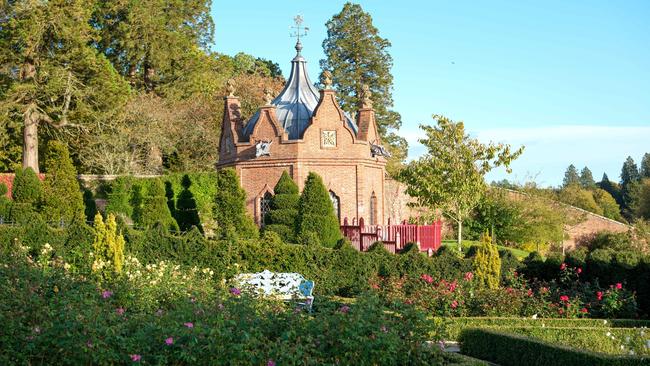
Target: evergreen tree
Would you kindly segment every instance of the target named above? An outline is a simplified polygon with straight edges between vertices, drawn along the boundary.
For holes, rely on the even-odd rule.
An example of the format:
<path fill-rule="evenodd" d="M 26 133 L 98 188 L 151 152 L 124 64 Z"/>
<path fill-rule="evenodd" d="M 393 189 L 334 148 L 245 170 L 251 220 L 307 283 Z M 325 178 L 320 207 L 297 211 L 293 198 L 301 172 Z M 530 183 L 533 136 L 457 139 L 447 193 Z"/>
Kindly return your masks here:
<path fill-rule="evenodd" d="M 83 194 L 83 198 L 85 207 L 84 211 L 85 217 L 87 222 L 93 221 L 94 218 L 97 213 L 97 207 L 92 191 L 86 189 Z"/>
<path fill-rule="evenodd" d="M 486 232 L 481 239 L 481 243 L 473 260 L 474 276 L 475 280 L 480 286 L 491 289 L 495 289 L 499 287 L 500 281 L 501 262 L 496 245 L 493 244 L 489 235 Z"/>
<path fill-rule="evenodd" d="M 320 241 L 324 246 L 333 247 L 342 238 L 339 221 L 335 214 L 333 206 L 328 192 L 324 185 L 322 178 L 315 173 L 310 172 L 308 176 L 302 193 L 299 200 L 297 226 L 297 235 L 304 238 L 309 232 L 313 232 L 317 234 Z"/>
<path fill-rule="evenodd" d="M 636 164 L 632 158 L 629 155 L 622 167 L 621 176 L 621 188 L 623 207 L 624 214 L 629 218 L 631 218 L 631 212 L 635 195 L 637 191 L 640 180 L 640 175 Z"/>
<path fill-rule="evenodd" d="M 576 167 L 572 164 L 566 169 L 565 174 L 563 182 L 563 187 L 568 187 L 574 185 L 579 185 L 580 183 L 580 178 L 577 172 L 577 171 Z"/>
<path fill-rule="evenodd" d="M 114 215 L 109 214 L 105 224 L 102 217 L 99 213 L 95 216 L 94 223 L 95 237 L 93 243 L 93 258 L 92 271 L 97 274 L 99 280 L 102 281 L 111 278 L 116 273 L 121 273 L 124 261 L 124 253 L 125 241 L 123 236 L 118 231 Z"/>
<path fill-rule="evenodd" d="M 634 212 L 638 218 L 645 220 L 650 220 L 650 178 L 645 178 L 647 179 L 643 179 L 635 195 L 634 203 L 633 208 L 634 208 Z"/>
<path fill-rule="evenodd" d="M 92 0 L 53 0 L 49 1 L 4 1 L 0 8 L 0 71 L 6 91 L 0 101 L 0 124 L 21 124 L 23 131 L 23 146 L 22 153 L 23 167 L 30 167 L 37 173 L 39 169 L 38 141 L 40 126 L 46 127 L 50 135 L 58 135 L 78 144 L 82 144 L 84 140 L 79 136 L 88 136 L 86 127 L 104 122 L 116 107 L 122 106 L 128 96 L 128 85 L 114 70 L 109 61 L 92 47 L 96 32 L 90 22 L 91 13 L 95 6 Z"/>
<path fill-rule="evenodd" d="M 641 178 L 650 178 L 650 153 L 645 153 L 642 159 L 640 167 L 640 172 Z"/>
<path fill-rule="evenodd" d="M 176 218 L 181 231 L 185 232 L 190 230 L 192 227 L 196 227 L 201 233 L 203 230 L 198 212 L 196 201 L 191 191 L 190 192 L 191 181 L 188 175 L 184 175 L 181 182 L 183 189 L 179 195 L 176 204 Z"/>
<path fill-rule="evenodd" d="M 168 206 L 163 183 L 158 179 L 154 179 L 149 186 L 143 201 L 142 210 L 139 215 L 137 223 L 143 227 L 150 228 L 158 224 L 167 230 L 176 231 L 179 229 L 178 225 L 172 216 Z"/>
<path fill-rule="evenodd" d="M 354 117 L 361 99 L 362 87 L 367 84 L 370 88 L 371 98 L 375 111 L 378 130 L 384 142 L 388 144 L 393 157 L 390 162 L 398 165 L 405 159 L 407 151 L 407 141 L 393 132 L 401 127 L 401 115 L 393 110 L 393 78 L 391 71 L 393 60 L 387 49 L 392 45 L 388 40 L 380 36 L 377 28 L 373 25 L 371 15 L 363 10 L 359 4 L 346 3 L 340 13 L 336 14 L 326 23 L 327 31 L 327 37 L 322 44 L 326 58 L 320 61 L 321 69 L 331 71 L 333 84 L 337 91 L 337 99 L 344 110 Z"/>
<path fill-rule="evenodd" d="M 300 197 L 298 187 L 285 170 L 274 188 L 274 195 L 270 203 L 270 209 L 265 218 L 265 223 L 264 230 L 275 232 L 283 239 L 288 242 L 295 242 L 295 230 L 298 213 L 298 205 Z"/>
<path fill-rule="evenodd" d="M 15 174 L 12 190 L 12 194 L 13 202 L 11 206 L 11 212 L 10 216 L 12 220 L 21 223 L 30 221 L 31 217 L 39 210 L 42 198 L 42 189 L 41 182 L 35 172 L 30 168 L 18 169 Z"/>
<path fill-rule="evenodd" d="M 622 207 L 623 203 L 622 204 L 622 199 L 620 186 L 616 183 L 609 180 L 607 174 L 604 172 L 601 182 L 597 183 L 598 187 L 604 190 L 610 194 L 615 200 L 619 207 Z"/>
<path fill-rule="evenodd" d="M 48 143 L 45 164 L 46 174 L 44 183 L 43 208 L 43 215 L 46 220 L 52 222 L 57 222 L 62 221 L 68 224 L 77 219 L 82 221 L 85 215 L 85 211 L 83 196 L 77 178 L 77 173 L 69 154 L 67 147 L 59 141 L 52 140 Z"/>
<path fill-rule="evenodd" d="M 131 216 L 133 215 L 133 208 L 130 202 L 131 178 L 127 176 L 119 176 L 112 182 L 110 192 L 108 195 L 108 201 L 105 210 L 107 214 L 114 214 L 115 216 L 119 216 L 126 220 L 131 220 Z"/>
<path fill-rule="evenodd" d="M 590 189 L 595 188 L 596 184 L 593 177 L 592 173 L 589 168 L 585 166 L 581 171 L 579 179 L 580 183 L 583 188 Z"/>
<path fill-rule="evenodd" d="M 218 227 L 217 232 L 218 237 L 228 237 L 232 232 L 243 238 L 253 238 L 258 237 L 259 233 L 252 219 L 247 213 L 245 204 L 246 200 L 246 194 L 239 184 L 239 179 L 235 170 L 231 168 L 226 168 L 218 171 L 217 176 L 217 193 L 215 199 L 214 218 Z"/>

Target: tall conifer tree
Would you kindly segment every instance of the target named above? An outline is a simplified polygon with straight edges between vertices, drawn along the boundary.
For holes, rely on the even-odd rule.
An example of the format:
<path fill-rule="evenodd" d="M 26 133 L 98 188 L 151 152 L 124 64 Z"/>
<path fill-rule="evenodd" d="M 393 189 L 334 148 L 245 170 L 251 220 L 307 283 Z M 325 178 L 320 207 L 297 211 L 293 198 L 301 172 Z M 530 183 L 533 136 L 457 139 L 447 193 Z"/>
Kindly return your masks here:
<path fill-rule="evenodd" d="M 44 164 L 47 173 L 45 178 L 44 187 L 44 195 L 43 214 L 47 221 L 56 222 L 62 221 L 69 224 L 74 220 L 84 220 L 85 210 L 83 196 L 77 178 L 77 173 L 69 154 L 67 147 L 59 141 L 53 140 L 48 143 L 47 155 Z"/>
<path fill-rule="evenodd" d="M 579 179 L 581 184 L 583 188 L 590 189 L 595 188 L 596 185 L 591 171 L 588 167 L 585 166 L 581 171 Z"/>
<path fill-rule="evenodd" d="M 580 178 L 577 171 L 576 167 L 572 164 L 566 169 L 565 174 L 563 182 L 563 187 L 565 188 L 574 185 L 579 185 L 580 183 Z"/>
<path fill-rule="evenodd" d="M 264 230 L 276 232 L 281 237 L 287 241 L 291 242 L 295 242 L 295 230 L 298 213 L 298 205 L 300 197 L 298 187 L 285 170 L 274 188 L 274 195 L 270 203 L 270 210 L 266 216 Z"/>
<path fill-rule="evenodd" d="M 642 178 L 650 178 L 650 153 L 645 153 L 642 159 L 640 166 L 640 174 Z"/>
<path fill-rule="evenodd" d="M 393 78 L 391 71 L 393 60 L 388 51 L 391 44 L 387 39 L 381 37 L 377 28 L 373 25 L 371 15 L 363 10 L 359 4 L 346 3 L 340 13 L 336 14 L 326 23 L 327 29 L 327 37 L 323 43 L 325 58 L 320 61 L 321 68 L 332 72 L 332 82 L 338 93 L 337 98 L 342 108 L 354 117 L 359 106 L 363 84 L 368 85 L 372 93 L 371 97 L 376 114 L 377 127 L 382 138 L 388 145 L 393 156 L 390 163 L 400 163 L 406 158 L 407 142 L 393 132 L 401 127 L 401 115 L 393 110 Z"/>

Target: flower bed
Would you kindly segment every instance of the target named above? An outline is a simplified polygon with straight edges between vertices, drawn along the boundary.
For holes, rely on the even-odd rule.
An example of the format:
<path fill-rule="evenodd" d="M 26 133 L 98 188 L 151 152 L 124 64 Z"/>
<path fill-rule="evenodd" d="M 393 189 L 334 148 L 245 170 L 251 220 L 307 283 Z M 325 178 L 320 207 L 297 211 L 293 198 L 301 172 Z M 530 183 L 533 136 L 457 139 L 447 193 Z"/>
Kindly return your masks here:
<path fill-rule="evenodd" d="M 650 364 L 650 358 L 641 356 L 618 356 L 599 353 L 552 344 L 542 340 L 503 332 L 495 329 L 464 329 L 460 337 L 461 345 L 461 352 L 470 356 L 497 363 L 503 366 L 517 366 L 521 365 L 534 366 L 560 365 L 567 366 L 580 366 L 584 365 L 599 366 L 609 365 L 614 366 L 637 366 Z"/>

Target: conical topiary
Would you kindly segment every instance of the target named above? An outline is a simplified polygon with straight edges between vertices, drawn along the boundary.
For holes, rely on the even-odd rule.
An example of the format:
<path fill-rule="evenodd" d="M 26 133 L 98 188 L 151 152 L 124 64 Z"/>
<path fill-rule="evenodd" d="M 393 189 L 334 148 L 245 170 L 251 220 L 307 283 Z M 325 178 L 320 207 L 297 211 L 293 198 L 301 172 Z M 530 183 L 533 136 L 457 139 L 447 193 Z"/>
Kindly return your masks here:
<path fill-rule="evenodd" d="M 218 171 L 217 178 L 217 191 L 215 199 L 214 216 L 217 226 L 217 237 L 226 238 L 230 237 L 234 234 L 242 238 L 257 238 L 259 233 L 252 219 L 247 213 L 245 204 L 246 200 L 246 194 L 239 184 L 239 179 L 235 170 L 231 168 L 225 168 Z"/>
<path fill-rule="evenodd" d="M 323 246 L 334 247 L 338 240 L 342 238 L 338 219 L 335 214 L 333 205 L 328 192 L 323 183 L 322 178 L 315 173 L 310 172 L 306 181 L 305 186 L 299 200 L 297 227 L 296 233 L 300 236 L 304 235 L 309 232 L 313 232 L 317 234 Z"/>
<path fill-rule="evenodd" d="M 85 213 L 85 209 L 83 197 L 77 178 L 77 173 L 69 154 L 67 147 L 60 141 L 53 140 L 48 143 L 47 154 L 44 164 L 46 171 L 43 196 L 43 213 L 44 217 L 47 221 L 57 223 L 61 221 L 68 224 L 75 220 L 80 220 L 84 219 Z"/>
<path fill-rule="evenodd" d="M 183 175 L 182 182 L 183 189 L 180 193 L 176 202 L 176 219 L 182 232 L 190 231 L 192 227 L 196 227 L 201 233 L 203 230 L 198 212 L 196 201 L 193 194 L 190 189 L 192 183 L 190 177 L 187 175 Z"/>
<path fill-rule="evenodd" d="M 274 189 L 274 195 L 270 203 L 270 209 L 265 218 L 265 222 L 264 231 L 272 231 L 276 233 L 283 239 L 288 242 L 296 242 L 295 230 L 298 213 L 298 205 L 300 197 L 298 187 L 286 171 L 284 171 Z"/>
<path fill-rule="evenodd" d="M 148 228 L 152 227 L 157 224 L 161 224 L 165 229 L 175 231 L 179 230 L 177 223 L 172 216 L 167 203 L 167 198 L 165 195 L 165 190 L 163 184 L 160 180 L 155 179 L 150 184 L 142 206 L 141 212 L 138 216 L 139 220 L 137 223 L 142 226 Z"/>
<path fill-rule="evenodd" d="M 10 218 L 15 222 L 20 223 L 26 223 L 32 220 L 33 216 L 37 215 L 37 211 L 40 207 L 42 196 L 42 187 L 39 179 L 34 170 L 30 168 L 17 170 L 13 181 L 12 194 L 13 202 L 11 206 Z"/>
<path fill-rule="evenodd" d="M 486 232 L 481 239 L 481 244 L 476 253 L 473 260 L 474 277 L 479 285 L 486 288 L 495 289 L 499 287 L 500 281 L 501 262 L 497 248 L 492 242 L 491 238 Z"/>

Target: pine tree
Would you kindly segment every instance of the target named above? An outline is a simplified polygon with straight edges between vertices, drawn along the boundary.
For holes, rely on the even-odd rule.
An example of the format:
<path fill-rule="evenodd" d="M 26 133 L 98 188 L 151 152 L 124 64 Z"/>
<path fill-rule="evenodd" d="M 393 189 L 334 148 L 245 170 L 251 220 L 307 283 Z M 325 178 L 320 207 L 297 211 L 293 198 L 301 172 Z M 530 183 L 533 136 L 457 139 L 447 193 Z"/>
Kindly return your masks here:
<path fill-rule="evenodd" d="M 642 159 L 640 166 L 640 172 L 641 178 L 650 178 L 650 153 L 645 153 Z"/>
<path fill-rule="evenodd" d="M 218 171 L 217 176 L 217 193 L 215 199 L 214 218 L 218 227 L 217 232 L 217 237 L 227 237 L 230 233 L 234 233 L 243 238 L 255 238 L 259 236 L 259 232 L 252 219 L 248 214 L 245 206 L 246 194 L 239 184 L 239 179 L 235 170 L 231 168 L 226 168 Z"/>
<path fill-rule="evenodd" d="M 572 164 L 566 170 L 563 182 L 563 187 L 565 188 L 574 185 L 579 185 L 580 183 L 580 178 L 577 172 L 577 171 L 576 167 Z"/>
<path fill-rule="evenodd" d="M 201 233 L 203 230 L 198 212 L 196 201 L 190 189 L 192 183 L 188 175 L 184 175 L 181 182 L 183 189 L 179 195 L 176 204 L 176 219 L 181 231 L 185 232 L 189 231 L 192 227 L 196 227 Z"/>
<path fill-rule="evenodd" d="M 388 144 L 393 157 L 390 163 L 398 165 L 406 158 L 407 146 L 406 140 L 393 133 L 401 127 L 401 115 L 393 110 L 393 78 L 391 71 L 393 60 L 387 49 L 392 45 L 387 39 L 381 37 L 377 28 L 373 25 L 371 15 L 363 10 L 359 4 L 346 3 L 340 13 L 336 14 L 326 23 L 327 29 L 327 37 L 322 44 L 326 58 L 320 61 L 320 65 L 323 70 L 329 70 L 332 74 L 333 84 L 337 91 L 337 99 L 343 109 L 351 115 L 355 115 L 359 104 L 363 85 L 369 85 L 372 94 L 371 98 L 375 111 L 378 130 L 384 142 Z"/>
<path fill-rule="evenodd" d="M 481 239 L 481 244 L 473 260 L 474 276 L 475 280 L 480 286 L 491 289 L 495 289 L 499 287 L 500 281 L 501 262 L 497 248 L 492 242 L 490 237 L 486 232 Z"/>
<path fill-rule="evenodd" d="M 300 197 L 298 187 L 285 170 L 274 188 L 274 195 L 270 203 L 270 209 L 265 218 L 265 223 L 264 230 L 275 232 L 283 239 L 288 242 L 295 242 L 295 230 L 298 213 L 298 205 Z"/>
<path fill-rule="evenodd" d="M 301 237 L 306 236 L 308 232 L 313 232 L 317 234 L 322 244 L 328 247 L 333 247 L 342 237 L 338 219 L 335 214 L 333 206 L 328 192 L 324 185 L 322 178 L 315 173 L 310 172 L 308 176 L 302 193 L 299 200 L 297 226 L 297 235 Z"/>
<path fill-rule="evenodd" d="M 592 173 L 589 168 L 585 166 L 581 171 L 579 179 L 580 183 L 583 188 L 590 189 L 595 188 L 596 184 L 593 177 Z"/>
<path fill-rule="evenodd" d="M 48 144 L 45 163 L 46 175 L 44 185 L 43 215 L 47 221 L 54 222 L 58 222 L 62 221 L 68 224 L 75 220 L 84 220 L 84 202 L 82 193 L 77 178 L 77 173 L 69 154 L 67 147 L 62 143 L 52 139 Z"/>
<path fill-rule="evenodd" d="M 150 228 L 160 223 L 165 230 L 178 231 L 179 229 L 178 225 L 172 216 L 168 206 L 163 183 L 158 179 L 154 179 L 149 186 L 145 197 L 144 198 L 141 212 L 139 215 L 137 223 L 143 227 Z"/>

